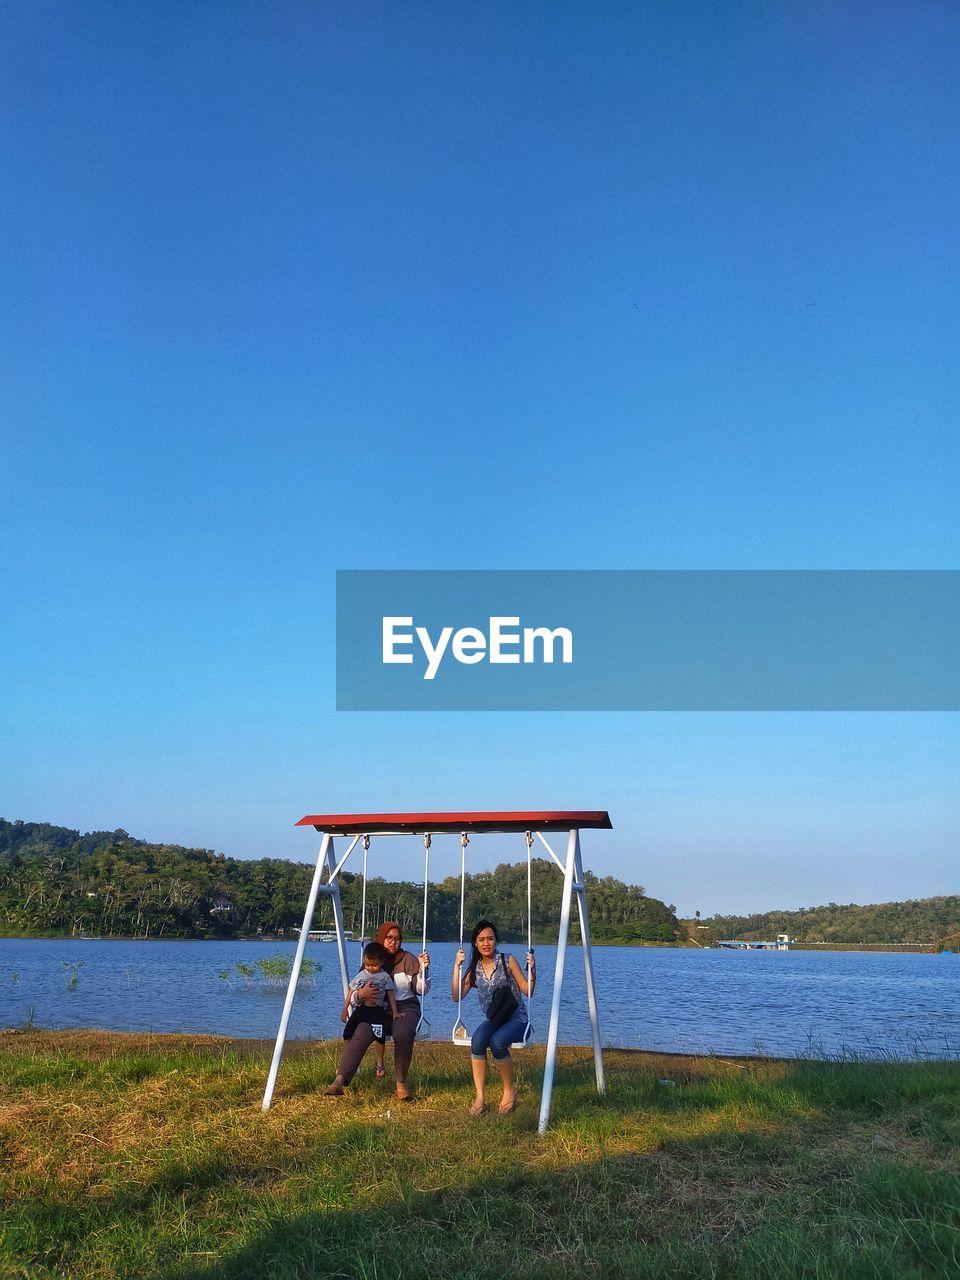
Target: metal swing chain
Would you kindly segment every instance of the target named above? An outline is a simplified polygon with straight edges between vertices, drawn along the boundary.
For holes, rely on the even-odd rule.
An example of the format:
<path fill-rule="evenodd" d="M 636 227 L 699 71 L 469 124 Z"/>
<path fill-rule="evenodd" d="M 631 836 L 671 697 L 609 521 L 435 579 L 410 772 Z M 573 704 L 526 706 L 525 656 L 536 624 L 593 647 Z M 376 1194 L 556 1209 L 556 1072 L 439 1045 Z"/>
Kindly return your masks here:
<path fill-rule="evenodd" d="M 367 833 L 363 835 L 363 872 L 360 941 L 360 966 L 363 967 L 363 955 L 366 942 L 366 907 L 367 885 L 367 870 L 368 852 L 370 845 L 370 837 Z"/>
<path fill-rule="evenodd" d="M 464 935 L 465 902 L 465 858 L 466 848 L 469 843 L 469 838 L 466 832 L 462 832 L 460 837 L 461 845 L 461 886 L 459 932 L 459 945 L 463 951 Z M 463 1039 L 467 1037 L 467 1031 L 462 1021 L 462 990 L 463 974 L 462 966 L 459 974 L 458 995 L 457 1020 L 453 1033 L 454 1039 Z"/>
<path fill-rule="evenodd" d="M 527 994 L 528 1006 L 527 1024 L 523 1037 L 525 1042 L 531 1030 L 530 1007 L 532 1003 L 532 992 L 531 985 L 532 969 L 529 957 L 533 954 L 532 937 L 532 848 L 534 840 L 532 832 L 528 831 L 524 834 L 527 848 L 527 945 L 527 974 L 528 990 Z"/>
<path fill-rule="evenodd" d="M 429 883 L 429 852 L 431 845 L 431 836 L 428 831 L 424 836 L 424 887 L 421 953 L 426 951 L 427 932 L 428 887 Z M 422 991 L 421 1015 L 415 1033 L 416 1037 L 425 1038 L 429 1036 L 430 1026 L 425 1015 L 426 996 L 428 992 Z"/>
<path fill-rule="evenodd" d="M 427 915 L 429 872 L 429 850 L 431 846 L 431 837 L 429 833 L 425 833 L 424 838 L 424 895 L 422 929 L 422 951 L 426 951 L 427 933 Z"/>
<path fill-rule="evenodd" d="M 533 834 L 529 831 L 524 834 L 527 847 L 527 928 L 528 954 L 532 954 L 532 846 L 534 842 Z M 528 960 L 528 983 L 530 967 Z"/>

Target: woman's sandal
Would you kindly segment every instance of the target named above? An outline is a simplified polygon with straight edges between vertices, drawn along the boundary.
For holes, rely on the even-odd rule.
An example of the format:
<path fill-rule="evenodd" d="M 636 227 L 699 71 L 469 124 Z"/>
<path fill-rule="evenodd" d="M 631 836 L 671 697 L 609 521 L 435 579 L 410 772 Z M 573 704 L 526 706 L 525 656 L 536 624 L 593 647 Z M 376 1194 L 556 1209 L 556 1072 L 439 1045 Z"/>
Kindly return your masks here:
<path fill-rule="evenodd" d="M 323 1091 L 323 1096 L 332 1096 L 339 1097 L 344 1095 L 344 1087 L 332 1084 Z"/>
<path fill-rule="evenodd" d="M 399 1101 L 408 1102 L 412 1100 L 412 1094 L 409 1088 L 405 1082 L 396 1082 L 396 1095 Z"/>
<path fill-rule="evenodd" d="M 502 1116 L 509 1114 L 516 1110 L 517 1103 L 515 1098 L 514 1100 L 508 1103 L 501 1103 L 498 1109 L 498 1114 Z"/>
<path fill-rule="evenodd" d="M 378 1064 L 375 1070 L 375 1078 L 378 1080 L 383 1080 L 386 1075 L 386 1071 L 384 1067 Z"/>
<path fill-rule="evenodd" d="M 487 1106 L 485 1102 L 481 1103 L 475 1102 L 469 1109 L 468 1114 L 474 1117 L 478 1117 L 487 1111 Z"/>

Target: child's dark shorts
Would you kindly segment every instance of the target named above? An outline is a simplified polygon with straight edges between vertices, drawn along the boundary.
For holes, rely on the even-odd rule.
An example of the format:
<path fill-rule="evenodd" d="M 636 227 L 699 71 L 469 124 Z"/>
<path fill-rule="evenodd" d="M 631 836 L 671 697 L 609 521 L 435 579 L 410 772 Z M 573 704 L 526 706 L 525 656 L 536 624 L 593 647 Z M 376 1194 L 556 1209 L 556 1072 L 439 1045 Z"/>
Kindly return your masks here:
<path fill-rule="evenodd" d="M 351 1014 L 344 1028 L 343 1035 L 343 1040 L 350 1040 L 353 1036 L 357 1027 L 363 1023 L 369 1023 L 375 1040 L 382 1045 L 392 1031 L 392 1017 L 389 1009 L 361 1004 Z"/>

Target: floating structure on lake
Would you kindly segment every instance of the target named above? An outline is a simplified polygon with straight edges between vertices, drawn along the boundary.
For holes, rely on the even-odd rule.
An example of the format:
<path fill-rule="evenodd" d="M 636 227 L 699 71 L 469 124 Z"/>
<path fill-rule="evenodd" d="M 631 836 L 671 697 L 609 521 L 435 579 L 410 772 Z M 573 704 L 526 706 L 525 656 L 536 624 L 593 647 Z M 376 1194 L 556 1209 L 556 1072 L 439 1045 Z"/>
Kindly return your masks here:
<path fill-rule="evenodd" d="M 715 944 L 717 948 L 748 950 L 769 950 L 784 951 L 789 950 L 792 941 L 787 934 L 778 934 L 776 941 L 732 940 L 718 940 Z"/>
<path fill-rule="evenodd" d="M 310 929 L 308 935 L 308 941 L 313 942 L 332 942 L 337 940 L 337 934 L 335 930 L 331 929 Z M 350 930 L 344 930 L 344 938 L 347 940 L 353 940 L 353 932 Z M 299 937 L 301 930 L 301 926 L 294 926 L 292 930 L 295 936 Z"/>

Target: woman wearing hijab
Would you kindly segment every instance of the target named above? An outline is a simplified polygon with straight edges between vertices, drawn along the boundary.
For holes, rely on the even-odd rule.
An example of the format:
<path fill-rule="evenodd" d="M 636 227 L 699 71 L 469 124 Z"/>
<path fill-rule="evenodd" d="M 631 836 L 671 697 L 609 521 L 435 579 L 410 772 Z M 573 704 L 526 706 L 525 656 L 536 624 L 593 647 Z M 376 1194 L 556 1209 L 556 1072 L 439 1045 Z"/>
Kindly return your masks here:
<path fill-rule="evenodd" d="M 388 921 L 378 928 L 374 939 L 386 949 L 389 958 L 383 967 L 394 980 L 397 1005 L 407 1016 L 395 1020 L 392 1035 L 394 1046 L 394 1066 L 396 1094 L 401 1101 L 409 1101 L 412 1096 L 407 1080 L 417 1025 L 421 1016 L 420 996 L 425 995 L 430 989 L 428 952 L 424 951 L 418 957 L 403 948 L 402 930 L 397 922 Z M 374 1039 L 370 1024 L 360 1024 L 344 1047 L 335 1080 L 324 1092 L 331 1096 L 340 1096 L 355 1074 Z M 362 986 L 357 993 L 361 1001 L 376 997 L 373 990 Z"/>

